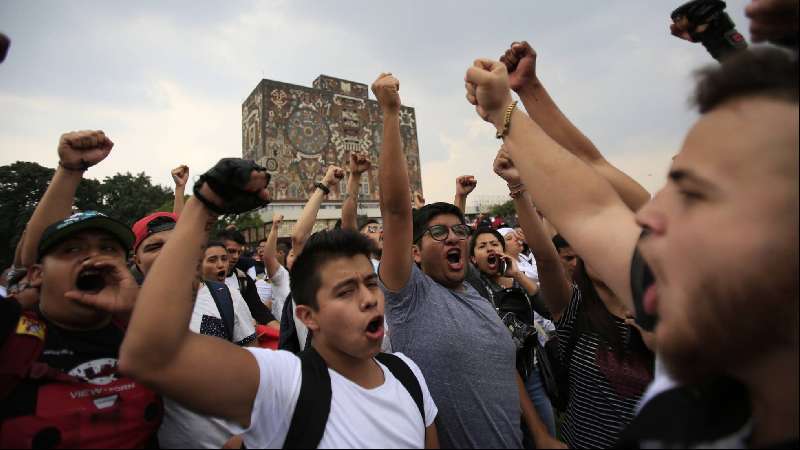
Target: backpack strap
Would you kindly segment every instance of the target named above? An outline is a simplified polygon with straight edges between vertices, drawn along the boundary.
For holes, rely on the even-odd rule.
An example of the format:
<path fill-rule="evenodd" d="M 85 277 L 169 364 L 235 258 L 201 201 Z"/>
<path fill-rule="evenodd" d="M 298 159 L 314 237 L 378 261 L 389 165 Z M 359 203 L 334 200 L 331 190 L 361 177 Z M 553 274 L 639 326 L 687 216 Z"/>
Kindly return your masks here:
<path fill-rule="evenodd" d="M 292 307 L 293 302 L 291 292 L 285 300 L 280 320 L 279 350 L 284 350 L 289 351 L 297 355 L 301 352 L 299 341 L 295 324 L 293 319 L 294 315 L 294 310 Z"/>
<path fill-rule="evenodd" d="M 386 353 L 379 353 L 375 359 L 388 368 L 395 378 L 397 378 L 409 393 L 416 404 L 422 417 L 423 423 L 425 425 L 425 414 L 423 398 L 423 393 L 419 381 L 411 369 L 402 359 L 395 355 Z"/>
<path fill-rule="evenodd" d="M 326 363 L 314 348 L 310 347 L 299 355 L 301 361 L 302 375 L 300 392 L 287 436 L 282 449 L 317 448 L 324 434 L 330 411 L 332 394 L 330 377 Z"/>
<path fill-rule="evenodd" d="M 232 296 L 226 284 L 207 280 L 205 282 L 217 307 L 226 330 L 228 336 L 228 340 L 232 342 L 234 338 L 234 310 Z"/>

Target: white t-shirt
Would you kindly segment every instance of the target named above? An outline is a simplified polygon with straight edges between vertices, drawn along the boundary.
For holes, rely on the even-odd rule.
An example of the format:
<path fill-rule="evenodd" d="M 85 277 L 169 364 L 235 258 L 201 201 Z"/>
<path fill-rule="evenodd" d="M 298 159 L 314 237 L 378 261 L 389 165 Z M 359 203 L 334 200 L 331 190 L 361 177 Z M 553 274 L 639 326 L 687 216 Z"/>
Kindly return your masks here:
<path fill-rule="evenodd" d="M 257 275 L 255 266 L 254 266 L 247 270 L 247 275 L 254 281 L 260 298 L 264 304 L 273 299 L 272 286 L 266 272 Z M 279 319 L 279 315 L 274 317 Z"/>
<path fill-rule="evenodd" d="M 271 279 L 273 304 L 272 305 L 272 313 L 280 322 L 285 301 L 290 292 L 290 278 L 289 273 L 283 266 L 279 265 L 279 268 Z"/>
<path fill-rule="evenodd" d="M 438 412 L 424 378 L 416 364 L 402 354 L 396 354 L 412 369 L 422 389 L 425 418 L 424 422 L 414 400 L 399 380 L 382 364 L 378 363 L 384 374 L 384 384 L 374 389 L 364 389 L 333 370 L 329 369 L 332 393 L 331 408 L 325 431 L 318 448 L 425 448 L 425 428 L 433 424 Z M 248 348 L 258 362 L 260 373 L 259 388 L 254 402 L 250 429 L 235 429 L 236 434 L 241 434 L 247 448 L 281 448 L 286 438 L 299 396 L 302 379 L 301 361 L 290 352 Z"/>
<path fill-rule="evenodd" d="M 538 284 L 539 280 L 538 272 L 535 261 L 531 257 L 530 259 L 524 255 L 520 254 L 518 259 L 519 269 L 522 272 L 529 278 Z"/>
<path fill-rule="evenodd" d="M 227 420 L 196 414 L 168 398 L 164 397 L 164 415 L 158 436 L 160 448 L 198 448 L 219 449 L 235 434 Z M 198 291 L 197 297 L 190 324 L 190 330 L 195 333 L 223 338 L 224 325 L 217 307 L 207 285 L 203 284 Z M 234 307 L 234 341 L 244 346 L 256 339 L 252 318 L 246 304 L 237 290 L 231 291 Z"/>

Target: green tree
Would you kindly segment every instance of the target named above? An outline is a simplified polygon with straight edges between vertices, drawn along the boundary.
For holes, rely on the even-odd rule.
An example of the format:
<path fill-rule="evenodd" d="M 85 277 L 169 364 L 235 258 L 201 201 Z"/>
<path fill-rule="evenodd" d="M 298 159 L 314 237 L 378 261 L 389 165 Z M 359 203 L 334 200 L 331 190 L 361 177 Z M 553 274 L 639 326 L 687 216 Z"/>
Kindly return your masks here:
<path fill-rule="evenodd" d="M 507 217 L 512 216 L 516 213 L 514 205 L 512 199 L 504 203 L 492 206 L 489 210 L 489 214 L 493 216 Z"/>
<path fill-rule="evenodd" d="M 21 235 L 39 201 L 44 194 L 54 174 L 54 169 L 44 167 L 36 163 L 19 161 L 9 165 L 0 167 L 0 267 L 4 268 L 12 264 L 15 249 Z M 84 179 L 79 185 L 76 195 L 75 204 L 80 210 L 101 209 L 100 181 Z"/>
<path fill-rule="evenodd" d="M 102 198 L 103 212 L 112 217 L 125 223 L 130 226 L 137 220 L 157 210 L 164 204 L 173 200 L 173 194 L 171 190 L 159 185 L 152 184 L 151 178 L 143 173 L 133 175 L 129 172 L 124 174 L 117 174 L 111 177 L 106 177 L 100 187 L 100 191 Z"/>

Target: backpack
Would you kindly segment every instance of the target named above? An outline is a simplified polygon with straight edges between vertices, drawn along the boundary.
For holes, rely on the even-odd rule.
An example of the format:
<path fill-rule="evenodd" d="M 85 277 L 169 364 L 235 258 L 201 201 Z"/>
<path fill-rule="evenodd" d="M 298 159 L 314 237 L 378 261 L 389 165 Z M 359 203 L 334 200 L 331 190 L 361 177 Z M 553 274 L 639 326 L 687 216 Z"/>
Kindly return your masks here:
<path fill-rule="evenodd" d="M 226 284 L 213 281 L 205 280 L 205 284 L 206 284 L 219 312 L 225 328 L 226 336 L 226 340 L 233 342 L 234 338 L 234 310 L 232 296 Z"/>
<path fill-rule="evenodd" d="M 327 424 L 330 411 L 332 394 L 330 377 L 326 363 L 313 347 L 309 347 L 299 355 L 302 371 L 302 381 L 299 396 L 283 448 L 287 449 L 310 448 L 317 448 L 322 439 Z M 394 377 L 398 379 L 414 400 L 425 423 L 425 415 L 422 390 L 418 380 L 409 366 L 400 358 L 392 354 L 380 353 L 374 358 L 387 367 Z"/>
<path fill-rule="evenodd" d="M 27 311 L 21 314 L 16 329 L 8 336 L 0 349 L 0 400 L 4 401 L 25 380 L 37 381 L 35 412 L 27 416 L 12 417 L 0 420 L 0 448 L 138 448 L 153 445 L 153 440 L 161 423 L 163 408 L 160 397 L 140 384 L 124 376 L 110 377 L 107 384 L 92 384 L 38 361 L 45 347 L 46 325 L 34 311 Z"/>

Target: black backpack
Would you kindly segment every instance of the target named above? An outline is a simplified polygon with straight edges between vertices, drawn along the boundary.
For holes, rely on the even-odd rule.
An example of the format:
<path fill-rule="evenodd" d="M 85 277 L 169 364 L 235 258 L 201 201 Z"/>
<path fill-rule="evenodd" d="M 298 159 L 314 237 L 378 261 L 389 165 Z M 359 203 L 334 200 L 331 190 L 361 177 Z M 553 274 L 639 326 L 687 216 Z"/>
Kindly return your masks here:
<path fill-rule="evenodd" d="M 218 282 L 205 280 L 204 281 L 208 288 L 220 314 L 222 320 L 225 327 L 226 336 L 227 340 L 233 342 L 234 338 L 234 310 L 232 296 L 226 284 Z"/>
<path fill-rule="evenodd" d="M 299 355 L 302 368 L 302 381 L 299 395 L 290 427 L 283 445 L 283 449 L 317 448 L 324 434 L 330 412 L 332 395 L 331 384 L 327 364 L 313 347 L 308 348 Z M 376 358 L 380 363 L 387 367 L 394 377 L 398 379 L 414 400 L 425 423 L 425 416 L 422 389 L 414 373 L 404 361 L 395 355 L 383 353 L 379 353 Z"/>

